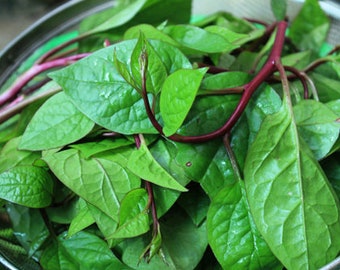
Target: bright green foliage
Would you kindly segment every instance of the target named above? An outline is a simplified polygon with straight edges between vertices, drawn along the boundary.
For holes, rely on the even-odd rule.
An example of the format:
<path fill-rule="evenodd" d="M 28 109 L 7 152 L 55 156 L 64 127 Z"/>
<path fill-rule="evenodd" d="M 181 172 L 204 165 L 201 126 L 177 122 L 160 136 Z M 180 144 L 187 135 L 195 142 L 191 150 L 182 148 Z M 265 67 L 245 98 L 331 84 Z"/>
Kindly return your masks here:
<path fill-rule="evenodd" d="M 165 81 L 163 85 L 161 94 L 160 99 L 160 110 L 162 117 L 164 123 L 163 132 L 165 136 L 169 136 L 175 133 L 182 124 L 190 109 L 194 101 L 195 97 L 200 85 L 204 75 L 208 69 L 204 68 L 205 69 L 189 70 L 179 70 L 170 75 Z"/>
<path fill-rule="evenodd" d="M 231 185 L 225 186 L 213 199 L 208 212 L 207 222 L 207 226 L 209 243 L 217 259 L 224 269 L 272 269 L 279 263 L 258 231 L 250 213 L 243 182 L 238 181 Z M 242 242 L 242 248 L 239 247 Z"/>
<path fill-rule="evenodd" d="M 160 186 L 180 191 L 184 191 L 188 190 L 180 184 L 163 168 L 161 166 L 154 158 L 145 144 L 146 143 L 142 143 L 140 148 L 136 151 L 132 152 L 131 156 L 130 156 L 127 164 L 127 168 L 142 179 L 146 179 L 151 182 Z"/>
<path fill-rule="evenodd" d="M 48 172 L 43 168 L 32 166 L 23 166 L 25 165 L 11 168 L 5 171 L 0 174 L 0 198 L 4 199 L 10 202 L 33 208 L 41 208 L 49 206 L 52 201 L 53 191 L 53 182 L 52 178 Z"/>
<path fill-rule="evenodd" d="M 78 110 L 76 108 L 67 96 L 63 93 L 57 93 L 41 106 L 27 127 L 23 135 L 20 145 L 20 149 L 35 150 L 41 150 L 60 147 L 73 142 L 83 137 L 90 132 L 94 125 L 94 123 Z"/>
<path fill-rule="evenodd" d="M 323 12 L 317 0 L 306 0 L 299 14 L 292 23 L 289 33 L 289 36 L 297 47 L 302 50 L 312 50 L 318 53 L 318 51 L 322 44 L 325 42 L 329 28 L 329 19 Z M 309 18 L 313 18 L 312 20 Z"/>
<path fill-rule="evenodd" d="M 287 0 L 271 0 L 271 8 L 273 12 L 276 19 L 277 20 L 284 20 L 286 15 L 287 5 Z"/>
<path fill-rule="evenodd" d="M 199 51 L 205 53 L 212 53 L 229 52 L 238 47 L 238 46 L 231 43 L 226 39 L 218 34 L 206 31 L 198 27 L 187 25 L 178 25 L 174 26 L 168 26 L 163 31 L 182 46 L 184 50 L 188 49 L 192 51 Z"/>
<path fill-rule="evenodd" d="M 120 201 L 131 188 L 139 186 L 140 180 L 120 165 L 112 161 L 99 158 L 84 159 L 76 149 L 70 149 L 61 152 L 46 156 L 44 158 L 55 175 L 68 187 L 81 197 L 98 208 L 109 216 L 114 220 L 118 221 L 118 214 L 120 205 Z"/>
<path fill-rule="evenodd" d="M 108 238 L 127 238 L 134 237 L 147 232 L 149 229 L 149 217 L 147 208 L 148 196 L 145 189 L 134 189 L 127 194 L 122 201 L 120 209 L 119 220 L 119 225 L 117 229 L 114 234 Z"/>
<path fill-rule="evenodd" d="M 114 269 L 129 270 L 130 268 L 123 265 L 114 255 L 110 250 L 104 240 L 93 234 L 88 232 L 79 232 L 79 233 L 69 238 L 65 238 L 65 234 L 62 234 L 54 241 L 51 244 L 43 253 L 41 259 L 41 263 L 44 268 L 53 270 L 72 269 L 79 269 L 80 266 L 83 269 Z"/>
<path fill-rule="evenodd" d="M 273 252 L 284 265 L 289 269 L 319 268 L 335 257 L 340 248 L 340 242 L 338 236 L 340 232 L 339 211 L 339 203 L 322 170 L 304 143 L 299 137 L 292 113 L 285 101 L 279 112 L 269 116 L 265 119 L 257 136 L 248 153 L 244 171 L 248 202 L 256 225 Z M 274 134 L 269 139 L 268 134 Z"/>
<path fill-rule="evenodd" d="M 101 50 L 69 67 L 53 73 L 50 76 L 62 86 L 65 92 L 71 99 L 78 109 L 98 124 L 113 131 L 126 134 L 145 133 L 154 133 L 156 132 L 146 114 L 143 102 L 140 95 L 120 74 L 115 67 L 114 62 L 114 54 L 119 61 L 126 63 L 131 61 L 131 54 L 136 45 L 136 41 L 130 40 L 118 44 Z M 169 74 L 181 68 L 191 68 L 191 65 L 187 58 L 175 48 L 159 41 L 152 41 L 151 44 L 160 57 Z M 117 99 L 116 95 L 122 96 L 124 99 Z"/>
<path fill-rule="evenodd" d="M 30 72 L 17 78 L 20 83 L 32 73 L 53 65 L 27 83 L 19 94 L 11 97 L 0 109 L 0 220 L 11 220 L 14 243 L 46 269 L 220 270 L 225 269 L 319 269 L 340 254 L 340 178 L 340 137 L 340 62 L 339 51 L 328 52 L 333 48 L 324 43 L 330 23 L 316 0 L 307 0 L 298 16 L 292 21 L 269 24 L 242 19 L 226 12 L 217 12 L 204 17 L 191 15 L 192 0 L 116 0 L 115 6 L 84 18 L 78 30 L 67 36 L 73 38 L 79 34 L 72 45 L 45 58 L 40 58 L 39 51 L 50 51 L 52 43 L 48 42 L 14 74 L 13 79 L 24 68 Z M 287 0 L 270 1 L 272 10 L 277 20 L 283 20 L 287 11 Z M 45 75 L 53 80 L 33 93 Z M 80 56 L 78 61 L 71 60 L 66 68 L 58 68 L 59 63 Z M 3 253 L 2 225 L 0 221 L 0 258 Z M 45 59 L 31 68 L 34 59 Z M 4 90 L 11 84 L 12 79 L 0 88 Z"/>
<path fill-rule="evenodd" d="M 336 122 L 338 116 L 325 105 L 319 102 L 312 100 L 303 100 L 297 104 L 294 108 L 294 114 L 298 128 L 299 132 L 303 139 L 307 142 L 309 147 L 313 152 L 316 159 L 321 159 L 325 157 L 330 151 L 333 146 L 337 140 L 339 136 L 340 127 L 340 123 Z"/>

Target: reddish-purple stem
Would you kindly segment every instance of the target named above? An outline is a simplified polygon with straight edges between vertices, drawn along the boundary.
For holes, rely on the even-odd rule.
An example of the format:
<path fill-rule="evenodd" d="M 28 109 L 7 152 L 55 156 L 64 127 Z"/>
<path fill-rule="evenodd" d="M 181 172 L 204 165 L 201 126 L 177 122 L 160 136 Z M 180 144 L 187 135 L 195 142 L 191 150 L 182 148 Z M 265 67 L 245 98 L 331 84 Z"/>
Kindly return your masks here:
<path fill-rule="evenodd" d="M 280 59 L 285 39 L 285 34 L 287 27 L 287 21 L 282 21 L 277 23 L 277 31 L 274 43 L 273 48 L 266 62 L 262 68 L 258 73 L 249 83 L 244 86 L 244 91 L 238 104 L 234 111 L 230 117 L 227 121 L 224 126 L 219 129 L 215 131 L 210 133 L 197 136 L 183 136 L 176 134 L 169 137 L 169 139 L 180 142 L 186 142 L 195 143 L 204 142 L 215 138 L 220 137 L 227 133 L 235 124 L 242 114 L 251 97 L 256 89 L 270 76 L 277 70 L 276 66 L 276 62 Z"/>
<path fill-rule="evenodd" d="M 36 76 L 41 73 L 53 68 L 65 66 L 73 63 L 89 55 L 88 53 L 84 53 L 63 58 L 57 59 L 47 62 L 35 65 L 26 72 L 19 77 L 17 79 L 13 85 L 6 91 L 0 95 L 0 106 L 4 105 L 5 103 L 9 102 L 14 99 L 24 86 L 29 82 Z"/>

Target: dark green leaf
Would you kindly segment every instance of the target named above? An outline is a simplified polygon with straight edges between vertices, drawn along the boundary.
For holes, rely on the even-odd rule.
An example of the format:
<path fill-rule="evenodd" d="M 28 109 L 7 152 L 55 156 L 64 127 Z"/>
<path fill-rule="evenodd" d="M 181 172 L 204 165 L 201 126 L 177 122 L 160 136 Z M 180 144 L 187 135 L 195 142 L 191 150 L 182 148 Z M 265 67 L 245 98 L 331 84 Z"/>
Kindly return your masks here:
<path fill-rule="evenodd" d="M 328 102 L 334 100 L 340 99 L 340 82 L 337 78 L 337 80 L 330 78 L 326 75 L 319 74 L 317 73 L 313 73 L 311 77 L 316 87 L 319 99 L 322 102 Z"/>
<path fill-rule="evenodd" d="M 306 142 L 314 154 L 316 159 L 322 159 L 328 154 L 339 137 L 340 124 L 335 121 L 339 117 L 331 110 L 325 105 L 319 102 L 312 100 L 301 100 L 294 108 L 294 114 L 299 133 Z"/>
<path fill-rule="evenodd" d="M 145 189 L 134 189 L 127 194 L 122 201 L 121 204 L 119 216 L 119 225 L 116 231 L 112 235 L 106 238 L 127 238 L 134 237 L 146 233 L 149 229 L 149 218 L 147 206 L 148 200 L 148 196 Z"/>
<path fill-rule="evenodd" d="M 207 246 L 206 228 L 205 223 L 198 227 L 193 224 L 191 220 L 181 208 L 175 208 L 171 213 L 166 216 L 166 220 L 161 222 L 160 226 L 162 238 L 162 244 L 161 248 L 163 252 L 163 257 L 155 255 L 149 263 L 142 261 L 138 264 L 139 260 L 139 254 L 141 254 L 150 240 L 147 237 L 125 240 L 120 246 L 123 251 L 122 257 L 122 261 L 134 269 L 149 270 L 157 269 L 176 270 L 193 270 L 201 259 Z"/>
<path fill-rule="evenodd" d="M 106 243 L 96 235 L 86 232 L 80 232 L 69 238 L 65 238 L 64 234 L 60 235 L 57 240 L 52 242 L 43 253 L 40 261 L 44 269 L 56 270 L 71 269 L 69 270 L 78 269 L 117 269 L 126 270 L 131 269 L 119 261 L 108 247 Z"/>
<path fill-rule="evenodd" d="M 38 209 L 32 209 L 18 205 L 14 204 L 7 204 L 7 211 L 11 220 L 14 232 L 21 245 L 25 248 L 29 256 L 33 256 L 34 258 L 39 257 L 39 254 L 36 254 L 48 237 L 49 236 L 49 232 L 42 217 Z"/>
<path fill-rule="evenodd" d="M 61 92 L 55 95 L 45 102 L 36 113 L 23 134 L 21 142 L 19 146 L 21 149 L 36 150 L 41 150 L 59 147 L 75 141 L 83 137 L 91 131 L 94 126 L 94 123 L 79 111 L 65 94 Z"/>
<path fill-rule="evenodd" d="M 11 202 L 21 205 L 33 208 L 42 208 L 50 205 L 52 200 L 53 190 L 53 180 L 49 173 L 44 169 L 39 167 L 29 166 L 17 166 L 5 171 L 0 174 L 0 198 L 4 199 Z"/>
<path fill-rule="evenodd" d="M 184 135 L 196 135 L 205 134 L 214 131 L 222 126 L 226 122 L 228 118 L 234 110 L 240 98 L 240 95 L 226 95 L 224 96 L 201 96 L 197 97 L 183 124 L 177 133 Z"/>
<path fill-rule="evenodd" d="M 214 75 L 208 76 L 204 78 L 200 87 L 200 89 L 205 90 L 214 90 L 231 88 L 235 87 L 242 86 L 249 82 L 251 78 L 250 77 L 248 73 L 240 72 L 234 72 L 230 71 L 232 72 L 225 72 Z"/>
<path fill-rule="evenodd" d="M 179 70 L 167 77 L 162 87 L 162 90 L 160 98 L 160 110 L 161 114 L 164 124 L 163 131 L 165 136 L 169 136 L 175 133 L 179 128 L 182 124 L 188 113 L 193 103 L 202 80 L 204 75 L 207 71 L 207 67 L 202 69 L 190 70 Z"/>
<path fill-rule="evenodd" d="M 225 186 L 234 182 L 235 179 L 231 164 L 226 152 L 225 148 L 222 144 L 219 148 L 212 160 L 209 164 L 204 175 L 203 175 L 201 180 L 199 181 L 203 189 L 206 193 L 211 199 L 215 197 L 218 192 Z"/>
<path fill-rule="evenodd" d="M 302 8 L 297 16 L 293 21 L 290 28 L 289 36 L 297 47 L 302 50 L 312 50 L 318 53 L 322 44 L 325 42 L 329 28 L 329 20 L 328 18 L 321 8 L 317 0 L 305 0 Z"/>
<path fill-rule="evenodd" d="M 285 101 L 279 112 L 266 117 L 257 136 L 248 153 L 244 171 L 247 197 L 257 227 L 275 255 L 289 270 L 303 267 L 318 268 L 335 258 L 340 249 L 340 242 L 338 236 L 340 232 L 339 213 L 339 203 L 324 174 L 319 165 L 305 145 L 298 137 L 297 128 L 294 122 L 292 110 Z"/>
<path fill-rule="evenodd" d="M 280 264 L 269 248 L 254 224 L 253 219 L 250 213 L 243 184 L 243 182 L 235 182 L 235 183 L 224 187 L 213 199 L 208 212 L 207 221 L 207 226 L 209 243 L 217 259 L 220 263 L 223 269 L 271 269 Z M 239 247 L 242 242 L 242 248 Z"/>

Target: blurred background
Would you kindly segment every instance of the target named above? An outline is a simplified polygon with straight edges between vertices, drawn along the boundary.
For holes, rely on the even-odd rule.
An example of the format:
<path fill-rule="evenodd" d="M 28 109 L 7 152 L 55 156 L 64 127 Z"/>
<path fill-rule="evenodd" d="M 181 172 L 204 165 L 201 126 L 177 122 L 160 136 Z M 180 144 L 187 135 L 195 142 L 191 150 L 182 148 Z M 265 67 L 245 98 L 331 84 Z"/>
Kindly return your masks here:
<path fill-rule="evenodd" d="M 37 20 L 50 11 L 63 3 L 70 1 L 83 1 L 81 0 L 0 0 L 0 51 L 12 40 L 20 33 Z M 193 10 L 197 14 L 206 14 L 219 9 L 224 9 L 237 14 L 242 17 L 246 17 L 259 18 L 266 21 L 273 19 L 270 9 L 270 0 L 195 0 Z M 332 18 L 333 24 L 331 36 L 337 39 L 330 43 L 333 44 L 337 43 L 340 39 L 340 0 L 320 0 L 319 2 L 328 15 Z M 295 16 L 304 0 L 289 0 L 288 11 L 291 17 Z M 285 0 L 276 0 L 280 2 Z"/>
<path fill-rule="evenodd" d="M 59 5 L 67 1 L 68 0 L 0 0 L 0 50 L 5 47 L 8 43 L 29 26 L 51 10 L 55 8 Z"/>

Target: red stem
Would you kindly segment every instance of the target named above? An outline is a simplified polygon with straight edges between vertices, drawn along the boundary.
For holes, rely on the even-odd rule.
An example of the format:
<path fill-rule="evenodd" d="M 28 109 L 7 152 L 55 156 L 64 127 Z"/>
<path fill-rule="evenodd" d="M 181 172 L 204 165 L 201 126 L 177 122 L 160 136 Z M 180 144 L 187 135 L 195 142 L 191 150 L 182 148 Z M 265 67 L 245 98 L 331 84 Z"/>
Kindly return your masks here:
<path fill-rule="evenodd" d="M 17 79 L 13 85 L 6 91 L 0 95 L 0 106 L 14 99 L 21 89 L 36 76 L 41 73 L 45 71 L 53 68 L 66 66 L 75 62 L 82 58 L 83 58 L 89 55 L 88 53 L 83 53 L 85 54 L 80 54 L 63 58 L 53 60 L 53 61 L 43 63 L 34 65 L 33 67 L 19 77 Z"/>
<path fill-rule="evenodd" d="M 184 142 L 195 143 L 203 142 L 220 137 L 227 133 L 233 127 L 240 117 L 254 92 L 263 82 L 277 70 L 275 63 L 280 59 L 285 39 L 285 34 L 287 26 L 287 21 L 282 21 L 277 23 L 277 31 L 274 43 L 273 48 L 266 62 L 262 68 L 258 73 L 249 83 L 244 86 L 244 91 L 238 104 L 234 111 L 226 123 L 219 129 L 210 133 L 197 136 L 184 136 L 177 134 L 170 136 L 169 139 L 180 142 Z"/>

